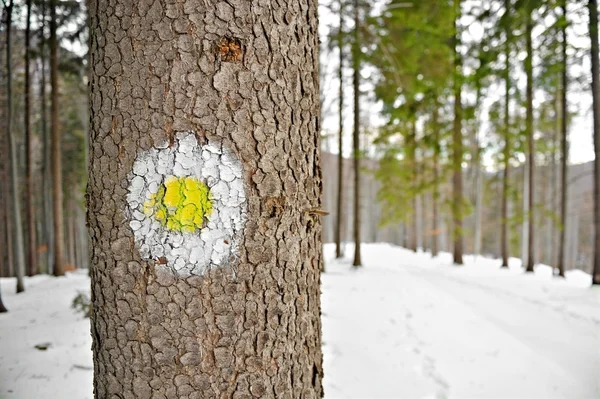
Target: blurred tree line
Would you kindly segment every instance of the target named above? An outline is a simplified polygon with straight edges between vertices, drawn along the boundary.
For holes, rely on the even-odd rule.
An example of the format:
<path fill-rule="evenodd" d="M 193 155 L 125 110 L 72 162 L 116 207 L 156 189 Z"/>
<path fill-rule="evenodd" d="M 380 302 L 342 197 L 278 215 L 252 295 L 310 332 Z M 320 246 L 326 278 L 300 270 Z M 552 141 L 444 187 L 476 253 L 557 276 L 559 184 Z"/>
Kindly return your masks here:
<path fill-rule="evenodd" d="M 2 0 L 2 20 L 0 35 L 0 146 L 3 156 L 0 161 L 0 277 L 17 276 L 17 292 L 24 291 L 23 276 L 41 273 L 51 273 L 58 276 L 77 267 L 87 267 L 88 263 L 84 203 L 84 193 L 87 177 L 88 107 L 87 96 L 87 16 L 84 2 L 66 0 Z"/>
<path fill-rule="evenodd" d="M 442 226 L 448 227 L 454 264 L 462 264 L 465 250 L 478 255 L 492 246 L 506 268 L 510 257 L 521 257 L 527 272 L 533 272 L 535 264 L 543 262 L 555 267 L 557 276 L 564 276 L 570 211 L 568 187 L 578 179 L 568 177 L 569 131 L 575 113 L 568 101 L 568 93 L 592 93 L 594 126 L 588 133 L 595 142 L 593 223 L 589 219 L 593 257 L 590 261 L 594 284 L 600 284 L 600 170 L 599 166 L 600 144 L 600 107 L 598 91 L 597 1 L 537 0 L 452 0 L 436 1 L 396 0 L 377 2 L 358 0 L 335 0 L 327 4 L 328 12 L 339 15 L 339 24 L 329 26 L 328 46 L 323 51 L 338 54 L 339 105 L 338 154 L 338 189 L 335 213 L 337 254 L 341 256 L 344 190 L 341 176 L 344 122 L 344 92 L 350 90 L 354 99 L 353 150 L 355 183 L 353 188 L 354 240 L 360 255 L 360 190 L 360 160 L 368 153 L 379 162 L 374 176 L 379 180 L 378 199 L 383 206 L 382 224 L 401 224 L 406 233 L 404 245 L 416 251 L 419 246 L 437 255 Z M 361 122 L 360 105 L 380 105 L 383 121 L 366 147 L 358 148 L 357 134 L 366 134 L 367 127 Z M 344 76 L 348 68 L 353 77 L 352 86 Z M 360 86 L 361 72 L 366 76 L 367 85 Z M 577 28 L 586 27 L 584 35 Z"/>

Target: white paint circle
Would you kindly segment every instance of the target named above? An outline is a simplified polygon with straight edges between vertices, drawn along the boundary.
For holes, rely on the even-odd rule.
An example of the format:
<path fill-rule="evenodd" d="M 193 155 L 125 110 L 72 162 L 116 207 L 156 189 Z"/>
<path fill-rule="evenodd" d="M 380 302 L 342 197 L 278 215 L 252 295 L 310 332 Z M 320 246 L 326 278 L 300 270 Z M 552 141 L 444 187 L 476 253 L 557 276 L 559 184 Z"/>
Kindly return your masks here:
<path fill-rule="evenodd" d="M 138 154 L 129 177 L 129 190 L 127 197 L 130 219 L 129 224 L 134 234 L 134 238 L 143 259 L 161 261 L 157 266 L 164 266 L 182 276 L 203 275 L 210 266 L 224 266 L 231 258 L 235 257 L 241 241 L 246 218 L 246 194 L 244 189 L 242 164 L 235 154 L 223 147 L 212 144 L 199 144 L 195 132 L 178 132 L 171 147 L 166 143 L 159 148 L 153 148 Z M 151 199 L 165 181 L 171 178 L 192 177 L 209 186 L 212 209 L 204 226 L 199 230 L 192 232 L 181 232 L 168 229 L 152 215 L 147 215 L 144 211 L 144 204 Z"/>

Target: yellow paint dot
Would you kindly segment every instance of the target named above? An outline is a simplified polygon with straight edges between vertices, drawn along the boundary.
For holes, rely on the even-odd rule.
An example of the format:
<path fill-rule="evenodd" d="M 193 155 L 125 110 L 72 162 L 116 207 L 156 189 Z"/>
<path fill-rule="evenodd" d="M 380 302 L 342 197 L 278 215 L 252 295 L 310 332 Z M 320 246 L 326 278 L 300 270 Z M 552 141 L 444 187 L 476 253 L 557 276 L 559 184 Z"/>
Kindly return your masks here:
<path fill-rule="evenodd" d="M 153 216 L 164 226 L 170 230 L 184 232 L 193 232 L 203 227 L 205 218 L 212 212 L 212 202 L 209 197 L 210 191 L 207 185 L 192 177 L 176 177 L 172 176 L 167 179 L 144 205 L 144 213 L 149 216 Z"/>

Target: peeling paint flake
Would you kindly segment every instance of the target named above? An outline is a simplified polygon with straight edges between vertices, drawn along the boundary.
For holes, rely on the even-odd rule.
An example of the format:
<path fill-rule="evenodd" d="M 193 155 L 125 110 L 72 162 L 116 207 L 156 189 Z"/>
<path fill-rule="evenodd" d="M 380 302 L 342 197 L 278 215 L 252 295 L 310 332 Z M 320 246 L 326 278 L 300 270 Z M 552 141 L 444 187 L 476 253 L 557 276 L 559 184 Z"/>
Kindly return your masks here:
<path fill-rule="evenodd" d="M 246 198 L 243 181 L 242 165 L 232 152 L 211 143 L 199 144 L 195 132 L 179 132 L 172 147 L 153 148 L 138 155 L 129 177 L 129 191 L 127 197 L 131 228 L 142 258 L 157 261 L 161 258 L 155 267 L 165 267 L 182 276 L 201 275 L 212 266 L 223 266 L 236 257 L 246 219 Z"/>

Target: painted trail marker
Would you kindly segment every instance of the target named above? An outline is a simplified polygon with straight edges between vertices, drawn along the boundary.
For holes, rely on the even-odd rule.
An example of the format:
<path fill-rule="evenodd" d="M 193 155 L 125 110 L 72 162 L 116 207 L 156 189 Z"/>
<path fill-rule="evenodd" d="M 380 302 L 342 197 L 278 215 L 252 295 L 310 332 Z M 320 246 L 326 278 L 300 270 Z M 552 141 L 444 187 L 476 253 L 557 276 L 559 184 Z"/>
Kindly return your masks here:
<path fill-rule="evenodd" d="M 159 148 L 153 148 L 138 155 L 129 178 L 129 192 L 127 196 L 131 227 L 142 258 L 149 260 L 166 259 L 166 264 L 162 265 L 183 276 L 202 275 L 210 265 L 220 266 L 236 255 L 246 219 L 246 197 L 242 174 L 243 169 L 241 163 L 231 151 L 211 143 L 200 145 L 194 132 L 181 132 L 176 134 L 175 141 L 171 147 L 166 143 Z"/>

